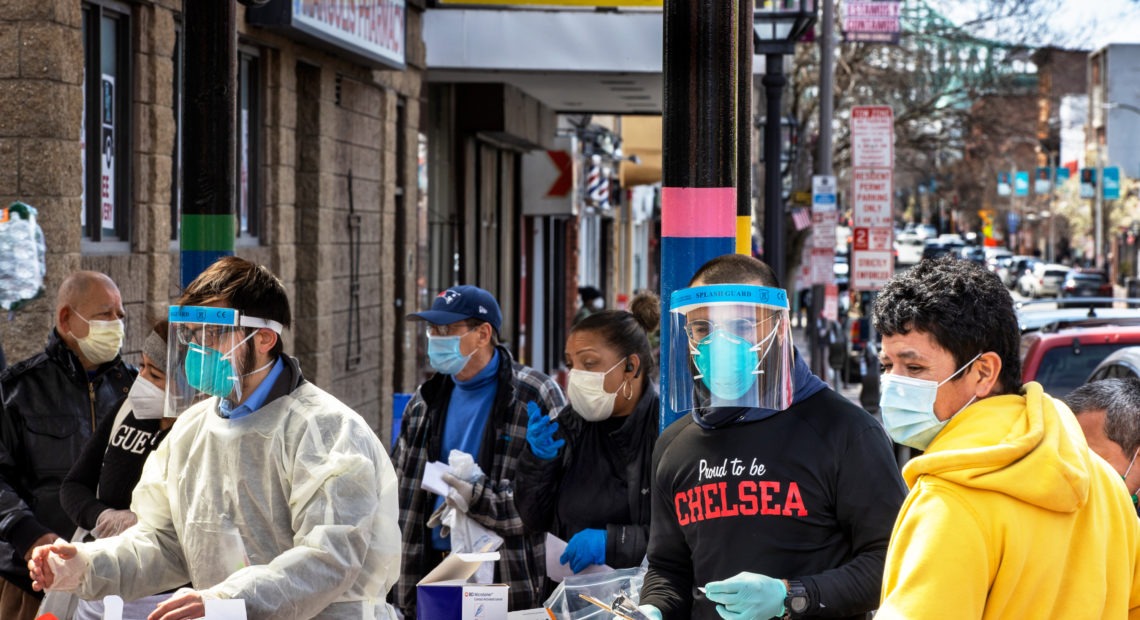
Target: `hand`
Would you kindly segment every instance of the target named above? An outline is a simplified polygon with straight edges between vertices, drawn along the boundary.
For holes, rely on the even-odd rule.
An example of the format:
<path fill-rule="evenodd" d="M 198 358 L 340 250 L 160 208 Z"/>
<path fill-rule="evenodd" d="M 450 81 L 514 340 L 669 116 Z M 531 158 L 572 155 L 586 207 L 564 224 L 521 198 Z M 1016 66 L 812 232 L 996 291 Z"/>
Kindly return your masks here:
<path fill-rule="evenodd" d="M 784 601 L 788 591 L 783 581 L 759 574 L 742 572 L 724 581 L 709 582 L 705 587 L 705 597 L 717 604 L 716 610 L 721 617 L 728 620 L 765 619 L 782 616 L 784 612 Z"/>
<path fill-rule="evenodd" d="M 564 439 L 554 440 L 554 434 L 558 429 L 559 425 L 542 412 L 538 404 L 531 400 L 527 406 L 528 415 L 527 440 L 532 452 L 537 457 L 543 460 L 550 460 L 556 457 L 559 449 L 566 443 Z"/>
<path fill-rule="evenodd" d="M 591 565 L 600 565 L 605 564 L 606 531 L 601 529 L 584 529 L 573 535 L 568 542 L 565 550 L 558 561 L 562 564 L 568 564 L 574 573 L 578 573 Z"/>
<path fill-rule="evenodd" d="M 126 510 L 106 509 L 98 515 L 96 523 L 91 533 L 98 539 L 106 538 L 117 535 L 137 523 L 137 516 L 131 510 Z"/>
<path fill-rule="evenodd" d="M 158 605 L 152 613 L 148 616 L 146 620 L 178 620 L 205 617 L 205 607 L 204 603 L 206 598 L 214 598 L 190 588 L 180 588 L 170 598 Z"/>
<path fill-rule="evenodd" d="M 662 612 L 659 609 L 652 605 L 640 605 L 637 609 L 652 620 L 663 620 Z"/>
<path fill-rule="evenodd" d="M 76 546 L 67 542 L 57 542 L 52 544 L 37 546 L 31 551 L 28 563 L 29 575 L 33 582 L 33 590 L 42 591 L 46 589 L 71 590 L 78 586 L 87 568 L 86 557 L 80 555 Z"/>
<path fill-rule="evenodd" d="M 49 545 L 59 539 L 59 536 L 50 532 L 40 537 L 29 547 L 24 556 L 25 561 L 30 560 L 34 549 L 40 546 Z"/>
<path fill-rule="evenodd" d="M 475 491 L 473 483 L 462 480 L 450 473 L 444 473 L 441 477 L 444 482 L 450 487 L 446 499 L 446 503 L 458 510 L 465 513 L 469 510 L 470 504 L 474 503 L 475 499 Z"/>

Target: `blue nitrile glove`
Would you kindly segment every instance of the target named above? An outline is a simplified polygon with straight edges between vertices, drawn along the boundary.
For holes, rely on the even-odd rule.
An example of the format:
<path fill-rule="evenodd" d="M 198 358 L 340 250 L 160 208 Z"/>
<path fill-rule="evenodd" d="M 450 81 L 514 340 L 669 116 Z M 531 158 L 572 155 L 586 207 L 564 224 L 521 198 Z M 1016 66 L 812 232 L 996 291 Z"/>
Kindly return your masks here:
<path fill-rule="evenodd" d="M 542 412 L 538 404 L 531 400 L 527 406 L 528 415 L 527 440 L 532 452 L 539 458 L 543 460 L 550 460 L 556 457 L 559 449 L 565 444 L 565 440 L 561 439 L 555 440 L 554 435 L 559 425 Z"/>
<path fill-rule="evenodd" d="M 565 550 L 559 560 L 561 564 L 568 564 L 575 574 L 594 564 L 600 565 L 605 564 L 606 531 L 601 529 L 584 529 L 573 535 L 568 542 Z"/>
<path fill-rule="evenodd" d="M 782 616 L 784 612 L 784 603 L 787 593 L 786 587 L 782 581 L 764 575 L 746 572 L 742 572 L 730 578 L 706 584 L 705 589 L 706 598 L 717 604 L 716 610 L 721 617 L 727 620 L 767 619 Z"/>
<path fill-rule="evenodd" d="M 652 620 L 663 620 L 662 612 L 659 609 L 652 605 L 646 604 L 638 607 L 637 609 Z"/>

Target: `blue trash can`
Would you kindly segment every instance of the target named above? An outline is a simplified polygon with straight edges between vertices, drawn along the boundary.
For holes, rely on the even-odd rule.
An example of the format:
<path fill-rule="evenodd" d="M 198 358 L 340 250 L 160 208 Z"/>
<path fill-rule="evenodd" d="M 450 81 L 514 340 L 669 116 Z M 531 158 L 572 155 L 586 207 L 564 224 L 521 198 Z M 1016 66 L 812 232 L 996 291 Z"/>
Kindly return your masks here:
<path fill-rule="evenodd" d="M 401 422 L 404 411 L 414 394 L 406 393 L 393 393 L 393 410 L 391 436 L 391 446 L 393 450 L 396 445 L 401 426 Z"/>

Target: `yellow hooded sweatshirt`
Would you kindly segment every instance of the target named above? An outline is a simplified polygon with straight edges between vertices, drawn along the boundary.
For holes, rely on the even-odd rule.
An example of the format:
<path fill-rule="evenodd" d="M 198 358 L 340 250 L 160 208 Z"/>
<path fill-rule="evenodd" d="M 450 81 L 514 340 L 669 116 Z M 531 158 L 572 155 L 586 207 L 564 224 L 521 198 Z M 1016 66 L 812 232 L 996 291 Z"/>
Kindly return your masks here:
<path fill-rule="evenodd" d="M 1140 618 L 1140 523 L 1120 475 L 1088 448 L 1075 417 L 1063 403 L 1043 393 L 1039 383 L 1027 383 L 1022 394 L 984 398 L 955 415 L 930 444 L 926 453 L 908 462 L 902 473 L 911 490 L 901 509 L 892 533 L 883 574 L 882 604 L 875 619 L 1062 619 Z"/>

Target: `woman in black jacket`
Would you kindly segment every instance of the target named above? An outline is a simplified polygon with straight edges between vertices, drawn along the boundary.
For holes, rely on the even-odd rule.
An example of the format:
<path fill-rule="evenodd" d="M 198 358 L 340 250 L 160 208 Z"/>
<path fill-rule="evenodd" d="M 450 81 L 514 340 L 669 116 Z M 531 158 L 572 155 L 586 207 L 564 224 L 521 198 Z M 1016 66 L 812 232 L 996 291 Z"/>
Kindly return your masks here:
<path fill-rule="evenodd" d="M 658 432 L 659 402 L 654 383 L 654 359 L 648 335 L 659 323 L 659 300 L 650 292 L 635 296 L 630 312 L 611 310 L 590 315 L 573 326 L 565 346 L 566 365 L 571 369 L 566 393 L 571 403 L 551 418 L 531 407 L 527 449 L 523 451 L 515 481 L 517 509 L 528 530 L 550 532 L 569 543 L 559 560 L 577 573 L 594 564 L 620 568 L 640 565 L 646 553 L 649 529 L 651 457 Z"/>

